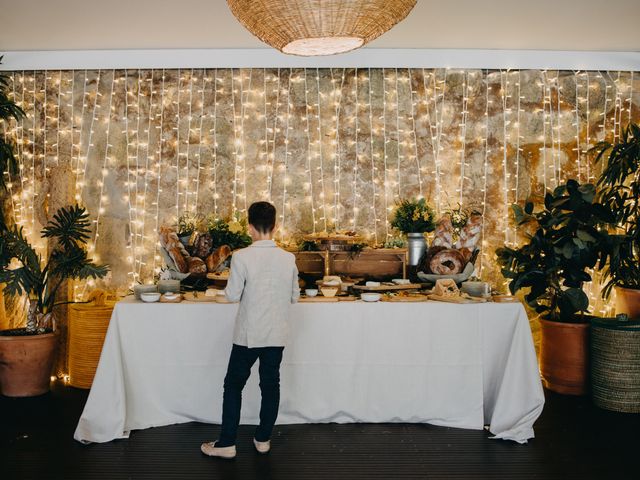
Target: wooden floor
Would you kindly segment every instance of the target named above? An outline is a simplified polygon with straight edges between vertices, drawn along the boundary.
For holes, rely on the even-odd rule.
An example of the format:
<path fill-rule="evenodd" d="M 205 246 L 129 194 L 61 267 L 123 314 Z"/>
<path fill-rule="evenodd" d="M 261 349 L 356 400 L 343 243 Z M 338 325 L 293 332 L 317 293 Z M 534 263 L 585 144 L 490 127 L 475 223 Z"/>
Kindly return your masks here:
<path fill-rule="evenodd" d="M 640 415 L 618 414 L 597 409 L 585 398 L 564 397 L 548 392 L 545 410 L 535 426 L 536 438 L 525 445 L 490 439 L 488 432 L 447 428 L 420 424 L 372 424 L 275 426 L 272 452 L 266 456 L 255 454 L 251 442 L 253 427 L 241 427 L 237 446 L 239 455 L 232 462 L 205 457 L 199 450 L 200 442 L 216 439 L 219 426 L 191 423 L 133 432 L 130 439 L 84 446 L 74 441 L 72 435 L 86 399 L 87 392 L 57 384 L 51 393 L 39 398 L 25 399 L 0 398 L 0 479 L 65 479 L 289 479 L 295 480 L 318 479 L 510 479 L 640 479 Z"/>

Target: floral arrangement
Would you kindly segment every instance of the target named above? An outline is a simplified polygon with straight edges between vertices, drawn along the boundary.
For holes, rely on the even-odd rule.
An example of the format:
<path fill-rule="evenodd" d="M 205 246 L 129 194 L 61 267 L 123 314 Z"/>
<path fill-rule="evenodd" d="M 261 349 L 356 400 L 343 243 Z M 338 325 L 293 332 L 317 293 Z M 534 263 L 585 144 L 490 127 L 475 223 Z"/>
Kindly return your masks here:
<path fill-rule="evenodd" d="M 251 237 L 248 235 L 246 221 L 233 218 L 228 220 L 221 219 L 213 217 L 208 217 L 206 222 L 208 232 L 212 239 L 212 247 L 216 248 L 223 245 L 228 245 L 233 250 L 249 246 L 252 242 Z"/>
<path fill-rule="evenodd" d="M 449 215 L 451 219 L 451 223 L 453 228 L 453 232 L 454 240 L 456 240 L 460 237 L 460 233 L 467 223 L 467 222 L 472 214 L 477 214 L 481 213 L 474 209 L 467 209 L 458 204 L 457 208 L 452 208 L 444 212 Z"/>
<path fill-rule="evenodd" d="M 391 226 L 403 233 L 419 233 L 430 232 L 435 229 L 434 214 L 432 207 L 428 204 L 424 198 L 419 199 L 405 199 L 399 202 L 395 209 L 394 216 L 391 222 Z"/>

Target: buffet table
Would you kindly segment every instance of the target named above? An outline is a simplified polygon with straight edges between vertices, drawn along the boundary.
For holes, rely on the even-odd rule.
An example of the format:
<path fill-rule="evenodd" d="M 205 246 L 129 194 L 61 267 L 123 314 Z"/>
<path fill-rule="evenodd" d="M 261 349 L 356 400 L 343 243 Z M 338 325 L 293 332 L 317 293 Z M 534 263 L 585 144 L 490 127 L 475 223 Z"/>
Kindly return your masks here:
<path fill-rule="evenodd" d="M 367 303 L 357 302 L 295 304 L 291 310 L 289 344 L 285 349 L 281 373 L 281 401 L 278 423 L 418 422 L 481 430 L 486 424 L 495 437 L 523 442 L 534 436 L 532 425 L 543 410 L 544 397 L 527 316 L 521 303 L 504 304 L 396 303 Z M 127 437 L 132 430 L 193 421 L 220 424 L 223 383 L 232 342 L 232 331 L 237 305 L 208 303 L 144 304 L 128 298 L 115 306 L 93 385 L 73 438 L 82 442 L 104 442 Z M 256 365 L 243 395 L 242 424 L 257 424 L 260 401 Z"/>

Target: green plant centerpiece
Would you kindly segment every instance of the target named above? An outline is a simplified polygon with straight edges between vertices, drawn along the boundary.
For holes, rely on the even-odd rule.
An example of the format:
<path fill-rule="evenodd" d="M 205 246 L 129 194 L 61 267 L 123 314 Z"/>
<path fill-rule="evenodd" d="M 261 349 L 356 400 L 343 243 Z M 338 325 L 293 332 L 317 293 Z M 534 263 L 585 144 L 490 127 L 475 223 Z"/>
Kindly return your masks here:
<path fill-rule="evenodd" d="M 509 287 L 512 294 L 522 289 L 530 289 L 525 296 L 526 303 L 545 318 L 563 322 L 582 322 L 582 315 L 589 309 L 589 299 L 583 289 L 584 283 L 592 280 L 588 270 L 594 268 L 601 269 L 605 266 L 611 247 L 610 238 L 604 226 L 613 221 L 614 217 L 609 207 L 595 201 L 596 189 L 593 184 L 580 184 L 573 179 L 545 196 L 543 210 L 534 213 L 534 204 L 528 201 L 523 208 L 513 205 L 517 225 L 523 228 L 528 227 L 533 229 L 533 233 L 528 235 L 528 243 L 516 248 L 506 246 L 496 250 L 497 259 L 504 277 L 510 280 Z"/>
<path fill-rule="evenodd" d="M 420 233 L 431 232 L 435 229 L 434 212 L 432 208 L 423 197 L 419 199 L 406 199 L 402 200 L 397 204 L 391 224 L 392 227 L 405 234 L 414 233 Z"/>
<path fill-rule="evenodd" d="M 235 219 L 226 220 L 218 218 L 211 217 L 207 219 L 207 230 L 212 239 L 213 249 L 224 245 L 228 245 L 232 251 L 237 249 L 244 248 L 250 245 L 252 241 L 247 231 L 247 226 L 245 221 L 239 221 Z"/>
<path fill-rule="evenodd" d="M 603 291 L 603 296 L 608 297 L 613 287 L 635 290 L 640 295 L 640 125 L 630 124 L 622 130 L 619 141 L 614 144 L 603 141 L 593 148 L 598 153 L 594 161 L 603 163 L 603 169 L 598 184 L 600 190 L 598 199 L 612 211 L 615 217 L 614 248 L 608 267 L 605 271 L 605 275 L 608 280 Z"/>
<path fill-rule="evenodd" d="M 52 315 L 56 306 L 67 303 L 74 303 L 67 301 L 57 301 L 56 296 L 63 282 L 68 279 L 103 278 L 109 271 L 108 266 L 94 263 L 88 256 L 85 247 L 89 234 L 89 216 L 84 208 L 77 205 L 59 209 L 41 232 L 42 236 L 53 240 L 53 246 L 46 260 L 36 252 L 25 235 L 23 227 L 16 225 L 10 226 L 0 217 L 0 283 L 6 284 L 5 293 L 11 296 L 27 294 L 29 301 L 29 309 L 26 328 L 17 330 L 14 334 L 31 334 L 44 333 L 51 329 Z"/>
<path fill-rule="evenodd" d="M 201 214 L 190 212 L 186 212 L 178 217 L 176 228 L 177 234 L 179 238 L 189 237 L 196 231 L 200 228 L 204 220 L 203 216 Z"/>
<path fill-rule="evenodd" d="M 396 206 L 391 223 L 391 226 L 407 236 L 408 262 L 409 267 L 416 267 L 427 249 L 424 233 L 431 232 L 435 229 L 434 215 L 434 211 L 424 198 L 417 199 L 414 198 L 401 200 Z"/>

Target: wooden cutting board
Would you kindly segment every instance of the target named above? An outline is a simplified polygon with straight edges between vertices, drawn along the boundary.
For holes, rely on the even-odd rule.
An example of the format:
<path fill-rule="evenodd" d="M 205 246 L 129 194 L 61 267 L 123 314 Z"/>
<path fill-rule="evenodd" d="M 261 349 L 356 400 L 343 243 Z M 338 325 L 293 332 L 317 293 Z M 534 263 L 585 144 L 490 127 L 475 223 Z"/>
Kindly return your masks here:
<path fill-rule="evenodd" d="M 425 302 L 429 300 L 429 296 L 425 295 L 415 296 L 395 296 L 383 295 L 380 301 L 387 302 Z"/>
<path fill-rule="evenodd" d="M 353 286 L 354 289 L 364 291 L 378 292 L 383 291 L 408 290 L 419 289 L 423 286 L 421 284 L 417 284 L 395 285 L 397 284 L 390 285 L 386 284 L 382 284 L 379 286 L 371 286 L 359 285 Z"/>
<path fill-rule="evenodd" d="M 448 297 L 432 294 L 428 295 L 428 297 L 431 300 L 452 303 L 462 304 L 485 303 L 487 302 L 487 299 L 481 298 L 477 298 L 457 297 L 459 296 L 453 297 Z"/>
<path fill-rule="evenodd" d="M 183 296 L 184 300 L 194 302 L 202 302 L 217 303 L 217 296 L 205 296 L 204 292 L 198 292 L 197 295 L 193 292 L 186 292 Z"/>
<path fill-rule="evenodd" d="M 314 297 L 300 297 L 299 300 L 300 303 L 330 303 L 337 302 L 339 301 L 339 297 L 332 297 L 316 296 Z"/>
<path fill-rule="evenodd" d="M 343 302 L 354 301 L 357 299 L 355 296 L 337 296 L 339 302 Z"/>
<path fill-rule="evenodd" d="M 181 303 L 183 298 L 182 295 L 178 295 L 175 299 L 171 300 L 166 299 L 164 296 L 161 296 L 159 302 L 162 303 Z"/>

